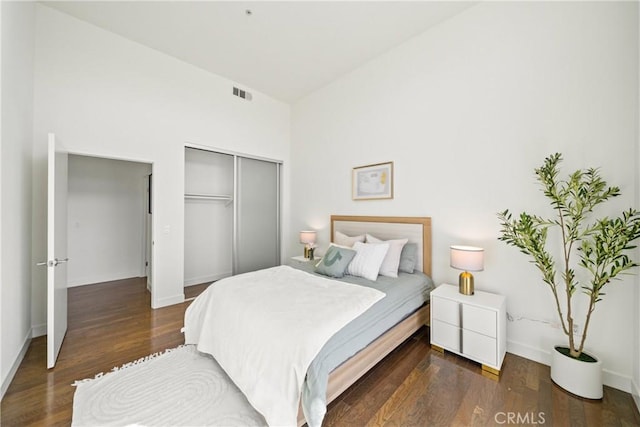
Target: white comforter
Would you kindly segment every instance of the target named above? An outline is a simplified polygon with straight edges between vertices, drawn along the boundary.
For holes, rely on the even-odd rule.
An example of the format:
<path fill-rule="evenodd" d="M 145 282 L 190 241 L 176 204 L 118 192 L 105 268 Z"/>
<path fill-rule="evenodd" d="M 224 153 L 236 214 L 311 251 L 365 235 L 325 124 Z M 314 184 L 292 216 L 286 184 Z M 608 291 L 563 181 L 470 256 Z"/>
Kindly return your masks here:
<path fill-rule="evenodd" d="M 212 355 L 270 426 L 295 426 L 301 389 L 308 367 L 329 338 L 383 297 L 384 293 L 374 289 L 323 278 L 286 266 L 280 266 L 227 278 L 214 283 L 189 306 L 185 314 L 185 344 L 197 344 L 198 350 Z"/>

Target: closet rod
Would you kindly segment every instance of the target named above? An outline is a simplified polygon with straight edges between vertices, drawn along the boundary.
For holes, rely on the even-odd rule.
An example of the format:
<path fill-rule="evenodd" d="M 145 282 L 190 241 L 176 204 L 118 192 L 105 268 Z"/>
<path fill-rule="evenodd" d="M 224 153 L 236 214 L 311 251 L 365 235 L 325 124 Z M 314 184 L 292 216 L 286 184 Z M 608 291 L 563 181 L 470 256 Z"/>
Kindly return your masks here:
<path fill-rule="evenodd" d="M 194 194 L 185 194 L 185 199 L 199 199 L 212 200 L 231 201 L 233 200 L 231 196 L 225 195 L 216 195 Z"/>

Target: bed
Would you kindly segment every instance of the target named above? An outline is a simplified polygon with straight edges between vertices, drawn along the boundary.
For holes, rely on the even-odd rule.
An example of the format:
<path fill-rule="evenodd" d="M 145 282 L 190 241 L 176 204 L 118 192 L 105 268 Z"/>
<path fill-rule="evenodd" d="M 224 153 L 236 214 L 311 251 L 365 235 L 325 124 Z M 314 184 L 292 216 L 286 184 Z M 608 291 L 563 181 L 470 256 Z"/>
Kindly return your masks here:
<path fill-rule="evenodd" d="M 431 236 L 430 217 L 391 217 L 331 216 L 331 241 L 337 236 L 372 235 L 383 241 L 405 238 L 416 247 L 414 274 L 398 273 L 398 279 L 380 276 L 374 281 L 346 275 L 340 282 L 315 274 L 313 262 L 302 265 L 299 271 L 283 266 L 260 271 L 237 279 L 245 281 L 250 293 L 241 297 L 238 285 L 228 282 L 209 289 L 227 289 L 229 293 L 199 298 L 192 304 L 193 312 L 185 314 L 185 342 L 197 344 L 199 350 L 213 355 L 254 405 L 271 424 L 295 424 L 295 417 L 279 417 L 277 408 L 271 413 L 260 409 L 287 401 L 290 415 L 292 399 L 274 398 L 281 388 L 298 388 L 295 402 L 296 408 L 302 391 L 301 401 L 303 409 L 298 411 L 297 424 L 301 426 L 307 419 L 310 426 L 320 425 L 328 404 L 361 377 L 379 361 L 427 322 L 429 317 L 428 295 L 433 286 L 431 279 Z M 283 309 L 278 301 L 262 303 L 270 298 L 270 279 L 285 276 L 274 289 L 297 302 L 317 287 L 336 286 L 336 291 L 347 293 L 334 300 L 323 300 L 323 293 L 309 298 L 324 301 L 316 308 L 296 314 L 298 320 L 285 329 L 282 325 L 271 326 L 272 318 L 287 317 L 291 313 L 281 316 Z M 317 344 L 314 337 L 307 340 L 317 347 L 306 354 L 307 334 L 297 335 L 298 323 L 318 325 L 325 335 Z M 243 300 L 249 294 L 255 301 L 250 309 L 245 310 L 243 301 L 232 307 L 226 298 Z M 285 361 L 291 353 L 302 352 L 309 362 Z M 282 371 L 266 372 L 265 364 L 281 365 Z M 285 282 L 305 283 L 287 289 L 278 287 Z M 286 339 L 293 339 L 295 347 L 287 347 Z M 286 310 L 296 305 L 305 308 L 304 304 L 287 304 Z M 262 329 L 253 335 L 250 330 L 257 327 Z M 305 294 L 294 295 L 302 288 Z M 264 317 L 245 317 L 254 314 Z M 272 347 L 277 355 L 270 355 Z M 349 297 L 350 291 L 359 292 Z M 260 393 L 253 390 L 262 387 Z"/>

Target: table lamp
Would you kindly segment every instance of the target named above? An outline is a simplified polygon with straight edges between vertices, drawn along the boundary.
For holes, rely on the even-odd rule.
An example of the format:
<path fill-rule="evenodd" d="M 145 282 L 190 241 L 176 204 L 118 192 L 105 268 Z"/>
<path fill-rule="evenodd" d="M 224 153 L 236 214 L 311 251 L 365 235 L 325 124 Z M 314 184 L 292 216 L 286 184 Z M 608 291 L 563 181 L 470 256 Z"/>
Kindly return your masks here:
<path fill-rule="evenodd" d="M 466 295 L 474 295 L 474 280 L 473 276 L 469 271 L 483 271 L 484 248 L 454 245 L 450 247 L 450 266 L 463 271 L 459 276 L 459 293 Z"/>
<path fill-rule="evenodd" d="M 313 259 L 313 248 L 315 244 L 316 240 L 316 231 L 300 231 L 300 243 L 305 244 L 304 251 L 304 257 L 308 259 Z"/>

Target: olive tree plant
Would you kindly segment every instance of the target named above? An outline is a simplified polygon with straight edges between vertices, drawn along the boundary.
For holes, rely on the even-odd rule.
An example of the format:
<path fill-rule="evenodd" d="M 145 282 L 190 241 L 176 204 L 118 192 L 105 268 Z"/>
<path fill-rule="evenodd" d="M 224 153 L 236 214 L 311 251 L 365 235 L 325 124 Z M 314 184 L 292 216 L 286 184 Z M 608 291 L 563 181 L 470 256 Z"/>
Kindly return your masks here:
<path fill-rule="evenodd" d="M 559 164 L 562 160 L 561 154 L 557 153 L 546 158 L 543 165 L 535 170 L 536 177 L 542 187 L 544 194 L 557 214 L 552 220 L 523 212 L 515 219 L 508 209 L 497 214 L 501 224 L 500 240 L 519 249 L 523 253 L 531 257 L 530 261 L 540 270 L 543 282 L 548 285 L 552 293 L 562 328 L 569 340 L 568 352 L 571 357 L 581 358 L 592 314 L 604 295 L 603 288 L 620 274 L 639 265 L 628 256 L 627 252 L 635 247 L 631 243 L 640 236 L 640 212 L 630 208 L 615 218 L 606 217 L 588 222 L 595 207 L 620 194 L 619 187 L 609 187 L 601 177 L 597 167 L 574 171 L 566 180 L 559 179 Z M 574 335 L 574 316 L 572 298 L 578 289 L 588 296 L 589 303 L 582 333 L 577 344 Z M 558 230 L 561 235 L 562 249 L 561 259 L 554 259 L 547 247 L 547 235 L 552 228 Z M 587 282 L 581 283 L 576 274 L 576 266 L 585 269 Z M 560 296 L 561 292 L 565 294 L 564 314 Z M 574 255 L 578 257 L 577 262 L 571 262 Z M 558 281 L 557 268 L 561 273 Z"/>

